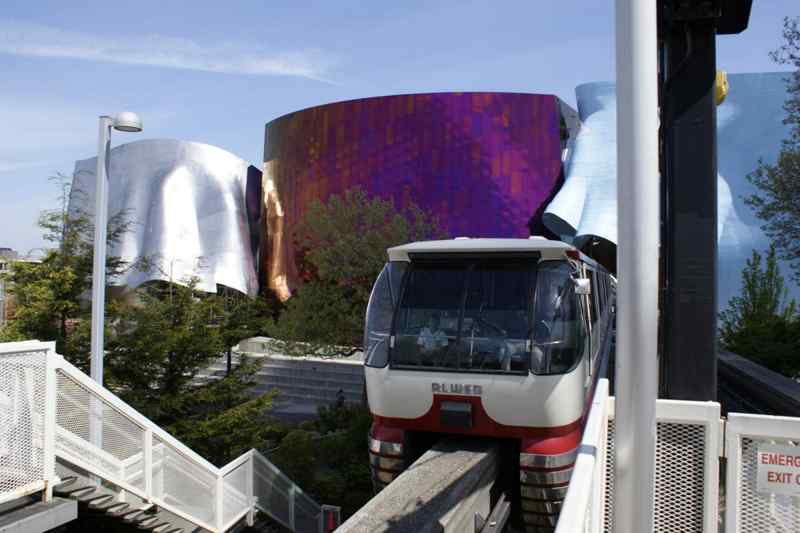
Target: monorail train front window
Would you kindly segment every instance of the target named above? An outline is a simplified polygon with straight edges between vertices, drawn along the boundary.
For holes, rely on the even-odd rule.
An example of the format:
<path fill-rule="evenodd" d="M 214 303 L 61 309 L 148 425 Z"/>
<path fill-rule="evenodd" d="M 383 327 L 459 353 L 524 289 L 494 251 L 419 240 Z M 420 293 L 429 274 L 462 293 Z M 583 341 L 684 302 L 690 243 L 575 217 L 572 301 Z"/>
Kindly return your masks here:
<path fill-rule="evenodd" d="M 384 367 L 388 362 L 388 342 L 394 310 L 397 304 L 402 277 L 408 264 L 404 262 L 391 262 L 386 264 L 373 287 L 367 308 L 364 335 L 365 366 Z"/>
<path fill-rule="evenodd" d="M 571 267 L 566 261 L 545 261 L 538 264 L 532 336 L 531 370 L 537 374 L 556 374 L 568 372 L 580 361 L 585 343 L 586 331 L 575 290 Z"/>
<path fill-rule="evenodd" d="M 429 262 L 415 263 L 407 274 L 404 291 L 395 319 L 395 345 L 391 353 L 391 364 L 396 367 L 431 368 L 454 371 L 523 373 L 528 371 L 529 362 L 528 339 L 535 264 L 532 260 L 518 261 L 506 260 Z"/>

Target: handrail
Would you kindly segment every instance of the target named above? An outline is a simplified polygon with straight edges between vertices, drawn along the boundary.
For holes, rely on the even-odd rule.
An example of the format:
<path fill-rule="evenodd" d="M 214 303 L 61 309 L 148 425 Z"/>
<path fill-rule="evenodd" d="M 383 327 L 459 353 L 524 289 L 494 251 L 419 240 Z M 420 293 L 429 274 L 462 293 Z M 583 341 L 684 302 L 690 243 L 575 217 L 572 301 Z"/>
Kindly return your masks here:
<path fill-rule="evenodd" d="M 57 361 L 56 368 L 65 372 L 68 376 L 112 406 L 120 410 L 127 417 L 139 425 L 145 427 L 151 427 L 154 435 L 163 441 L 189 456 L 194 460 L 210 470 L 216 470 L 215 466 L 140 413 L 117 396 L 99 384 L 65 359 L 59 354 L 53 354 Z"/>
<path fill-rule="evenodd" d="M 40 369 L 44 376 L 38 392 L 44 405 L 32 406 L 43 413 L 42 439 L 44 479 L 0 494 L 0 500 L 45 489 L 45 498 L 52 494 L 52 485 L 60 481 L 54 473 L 55 458 L 58 457 L 195 525 L 215 533 L 222 533 L 243 519 L 252 526 L 255 510 L 262 510 L 291 530 L 298 512 L 304 524 L 322 524 L 322 508 L 264 456 L 252 448 L 219 469 L 56 353 L 54 343 L 24 342 L 0 344 L 0 363 L 12 361 L 16 357 L 43 354 L 30 365 Z M 92 435 L 98 434 L 96 406 L 102 406 L 102 428 L 110 428 L 108 443 Z M 272 509 L 275 494 L 286 495 L 285 514 Z M 58 387 L 66 380 L 85 392 L 70 397 L 67 391 Z M 58 411 L 65 420 L 58 420 L 56 403 L 69 400 L 69 407 Z M 89 426 L 89 439 L 85 434 L 87 422 Z M 202 501 L 204 493 L 211 501 Z M 241 473 L 233 474 L 237 469 L 245 469 Z"/>
<path fill-rule="evenodd" d="M 587 510 L 591 509 L 590 503 L 597 488 L 597 484 L 602 482 L 602 473 L 598 474 L 597 464 L 600 459 L 599 455 L 605 452 L 602 443 L 607 424 L 606 409 L 609 385 L 607 379 L 601 379 L 598 383 L 574 466 L 569 485 L 559 517 L 555 533 L 572 533 L 583 530 L 588 517 L 590 525 L 589 531 L 593 533 L 600 531 L 600 525 L 596 516 L 587 517 Z"/>

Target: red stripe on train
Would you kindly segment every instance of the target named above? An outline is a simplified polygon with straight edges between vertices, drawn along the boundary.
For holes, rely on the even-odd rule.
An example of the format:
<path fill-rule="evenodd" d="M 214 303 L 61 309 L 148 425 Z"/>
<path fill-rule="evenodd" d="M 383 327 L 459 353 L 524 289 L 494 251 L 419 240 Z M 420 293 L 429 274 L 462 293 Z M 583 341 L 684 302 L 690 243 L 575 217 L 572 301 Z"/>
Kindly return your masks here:
<path fill-rule="evenodd" d="M 578 436 L 571 449 L 575 448 L 580 439 L 580 434 L 582 430 L 582 418 L 566 425 L 555 427 L 533 427 L 506 425 L 497 422 L 486 413 L 480 397 L 455 395 L 438 395 L 434 394 L 432 406 L 427 413 L 420 417 L 412 419 L 373 415 L 374 426 L 387 430 L 391 428 L 406 430 L 494 437 L 523 439 L 530 438 L 546 438 L 567 437 L 577 432 Z M 440 409 L 443 401 L 454 401 L 472 404 L 472 427 L 465 428 L 442 426 L 440 419 Z"/>

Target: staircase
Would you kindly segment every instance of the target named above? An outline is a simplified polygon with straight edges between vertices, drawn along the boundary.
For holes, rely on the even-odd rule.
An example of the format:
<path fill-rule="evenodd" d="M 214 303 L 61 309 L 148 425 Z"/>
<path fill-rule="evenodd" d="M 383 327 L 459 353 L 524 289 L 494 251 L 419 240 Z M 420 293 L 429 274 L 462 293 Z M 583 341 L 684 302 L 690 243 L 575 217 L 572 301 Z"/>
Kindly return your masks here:
<path fill-rule="evenodd" d="M 241 351 L 238 346 L 234 350 L 232 360 L 235 367 L 244 355 L 257 358 L 261 361 L 261 366 L 255 377 L 256 385 L 250 392 L 254 395 L 261 395 L 277 388 L 280 392 L 274 401 L 273 414 L 306 412 L 313 415 L 319 406 L 328 406 L 342 400 L 348 403 L 361 403 L 364 399 L 364 373 L 363 364 L 358 356 L 346 358 L 290 357 L 272 352 L 265 346 L 269 339 L 263 338 L 255 338 L 244 341 L 239 345 L 248 351 Z M 223 356 L 216 360 L 205 370 L 195 377 L 195 383 L 204 383 L 224 377 L 227 369 L 227 358 Z"/>
<path fill-rule="evenodd" d="M 63 463 L 56 466 L 61 482 L 53 488 L 53 495 L 76 500 L 79 506 L 79 513 L 83 515 L 87 513 L 97 516 L 104 515 L 107 519 L 118 520 L 129 524 L 140 530 L 156 533 L 178 533 L 199 532 L 204 530 L 187 521 L 154 505 L 114 487 L 98 483 L 85 473 Z"/>
<path fill-rule="evenodd" d="M 0 344 L 0 466 L 5 477 L 0 486 L 0 504 L 40 492 L 45 502 L 51 501 L 54 493 L 78 500 L 80 510 L 111 517 L 134 525 L 141 530 L 174 533 L 196 531 L 223 532 L 254 524 L 255 512 L 262 512 L 291 531 L 320 532 L 328 512 L 336 516 L 337 509 L 319 505 L 256 450 L 250 450 L 221 468 L 214 466 L 94 381 L 55 352 L 55 343 L 28 342 Z"/>

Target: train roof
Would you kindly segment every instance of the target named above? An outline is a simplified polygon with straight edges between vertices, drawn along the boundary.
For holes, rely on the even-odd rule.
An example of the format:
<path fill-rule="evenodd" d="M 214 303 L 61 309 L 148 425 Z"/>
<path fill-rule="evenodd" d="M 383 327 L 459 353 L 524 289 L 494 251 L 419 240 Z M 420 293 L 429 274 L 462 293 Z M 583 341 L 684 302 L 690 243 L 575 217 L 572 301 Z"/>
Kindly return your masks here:
<path fill-rule="evenodd" d="M 527 239 L 511 238 L 461 238 L 442 240 L 420 241 L 393 247 L 387 250 L 390 261 L 410 261 L 410 255 L 416 254 L 469 253 L 487 252 L 492 253 L 507 253 L 536 251 L 541 252 L 544 259 L 563 258 L 567 250 L 575 250 L 574 247 L 566 243 L 541 237 L 531 237 Z"/>

